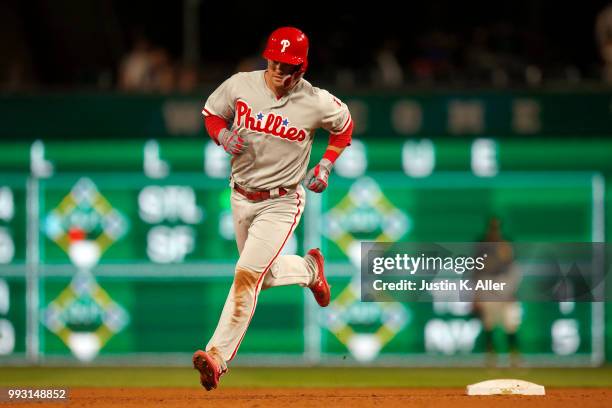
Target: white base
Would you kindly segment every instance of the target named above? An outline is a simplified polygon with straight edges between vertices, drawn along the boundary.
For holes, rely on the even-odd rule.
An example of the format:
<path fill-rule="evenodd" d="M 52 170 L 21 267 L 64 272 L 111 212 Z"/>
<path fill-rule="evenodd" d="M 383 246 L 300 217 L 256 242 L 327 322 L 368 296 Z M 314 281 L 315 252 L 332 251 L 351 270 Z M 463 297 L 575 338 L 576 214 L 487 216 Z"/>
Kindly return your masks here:
<path fill-rule="evenodd" d="M 467 395 L 545 395 L 545 390 L 544 386 L 517 379 L 495 379 L 473 384 L 467 386 Z"/>

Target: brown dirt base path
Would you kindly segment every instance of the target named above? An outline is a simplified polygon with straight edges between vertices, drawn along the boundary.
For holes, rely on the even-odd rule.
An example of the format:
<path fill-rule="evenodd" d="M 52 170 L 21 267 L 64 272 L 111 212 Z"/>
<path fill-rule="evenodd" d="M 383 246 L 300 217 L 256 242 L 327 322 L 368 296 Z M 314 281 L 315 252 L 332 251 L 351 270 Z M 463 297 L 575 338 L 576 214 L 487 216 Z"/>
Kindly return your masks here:
<path fill-rule="evenodd" d="M 208 393 L 204 389 L 188 388 L 72 388 L 70 392 L 70 399 L 67 403 L 29 402 L 8 405 L 22 408 L 31 407 L 43 408 L 50 407 L 85 407 L 89 408 L 108 407 L 164 407 L 168 408 L 225 407 L 246 407 L 259 408 L 294 407 L 338 408 L 377 407 L 385 408 L 402 407 L 450 407 L 454 408 L 473 407 L 517 408 L 521 406 L 561 408 L 566 407 L 609 407 L 612 400 L 612 388 L 551 388 L 546 390 L 547 396 L 495 396 L 485 397 L 465 396 L 465 389 L 453 388 L 315 388 L 255 388 L 251 389 L 231 388 L 222 388 Z M 4 408 L 5 403 L 0 403 L 0 408 Z"/>

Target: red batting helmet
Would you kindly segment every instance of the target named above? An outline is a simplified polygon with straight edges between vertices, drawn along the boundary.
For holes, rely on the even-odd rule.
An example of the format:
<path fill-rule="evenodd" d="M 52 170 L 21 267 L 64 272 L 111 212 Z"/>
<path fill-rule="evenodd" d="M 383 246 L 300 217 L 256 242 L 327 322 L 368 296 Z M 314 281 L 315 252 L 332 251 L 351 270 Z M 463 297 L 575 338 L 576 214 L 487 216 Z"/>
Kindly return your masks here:
<path fill-rule="evenodd" d="M 281 27 L 272 32 L 268 39 L 266 47 L 263 53 L 263 57 L 267 59 L 294 65 L 301 65 L 300 73 L 305 73 L 308 64 L 307 57 L 309 45 L 309 41 L 306 35 L 299 29 L 292 27 Z"/>

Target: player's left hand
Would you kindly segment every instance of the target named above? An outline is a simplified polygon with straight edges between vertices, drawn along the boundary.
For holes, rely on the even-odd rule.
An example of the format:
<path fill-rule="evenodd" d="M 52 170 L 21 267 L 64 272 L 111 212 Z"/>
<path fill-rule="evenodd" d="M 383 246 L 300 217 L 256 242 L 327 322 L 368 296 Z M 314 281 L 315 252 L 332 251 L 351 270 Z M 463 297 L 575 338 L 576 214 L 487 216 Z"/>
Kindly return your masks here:
<path fill-rule="evenodd" d="M 304 179 L 305 186 L 310 190 L 317 193 L 321 193 L 327 188 L 329 175 L 332 167 L 332 163 L 327 159 L 322 159 L 318 164 L 307 173 Z"/>

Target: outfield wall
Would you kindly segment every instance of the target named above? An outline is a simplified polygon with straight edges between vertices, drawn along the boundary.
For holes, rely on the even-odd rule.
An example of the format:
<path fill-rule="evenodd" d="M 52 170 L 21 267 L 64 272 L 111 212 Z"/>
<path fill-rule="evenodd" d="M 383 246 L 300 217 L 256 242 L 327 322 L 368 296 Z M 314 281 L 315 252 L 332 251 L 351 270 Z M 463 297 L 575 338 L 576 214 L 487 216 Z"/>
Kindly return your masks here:
<path fill-rule="evenodd" d="M 210 142 L 149 141 L 107 141 L 7 143 L 0 150 L 0 360 L 5 363 L 90 361 L 122 364 L 188 361 L 189 352 L 203 346 L 214 328 L 232 278 L 236 255 L 227 184 L 228 157 Z M 319 310 L 309 292 L 297 287 L 279 288 L 264 292 L 237 361 L 246 364 L 348 364 L 356 362 L 397 365 L 477 365 L 484 362 L 482 327 L 469 304 L 434 299 L 421 303 L 359 303 L 358 268 L 354 251 L 361 240 L 436 242 L 466 242 L 481 239 L 489 215 L 500 216 L 507 239 L 523 242 L 605 242 L 611 221 L 610 179 L 612 143 L 605 141 L 500 140 L 481 138 L 470 140 L 407 139 L 402 142 L 356 140 L 338 164 L 325 195 L 309 194 L 302 221 L 285 252 L 303 254 L 309 247 L 320 246 L 326 254 L 333 295 L 331 307 Z M 612 309 L 604 303 L 563 302 L 559 303 L 523 303 L 519 343 L 526 365 L 598 365 L 611 356 Z M 508 346 L 501 330 L 494 335 L 500 351 Z M 86 238 L 91 246 L 75 248 L 75 237 Z M 320 157 L 325 143 L 317 142 L 312 157 Z"/>

